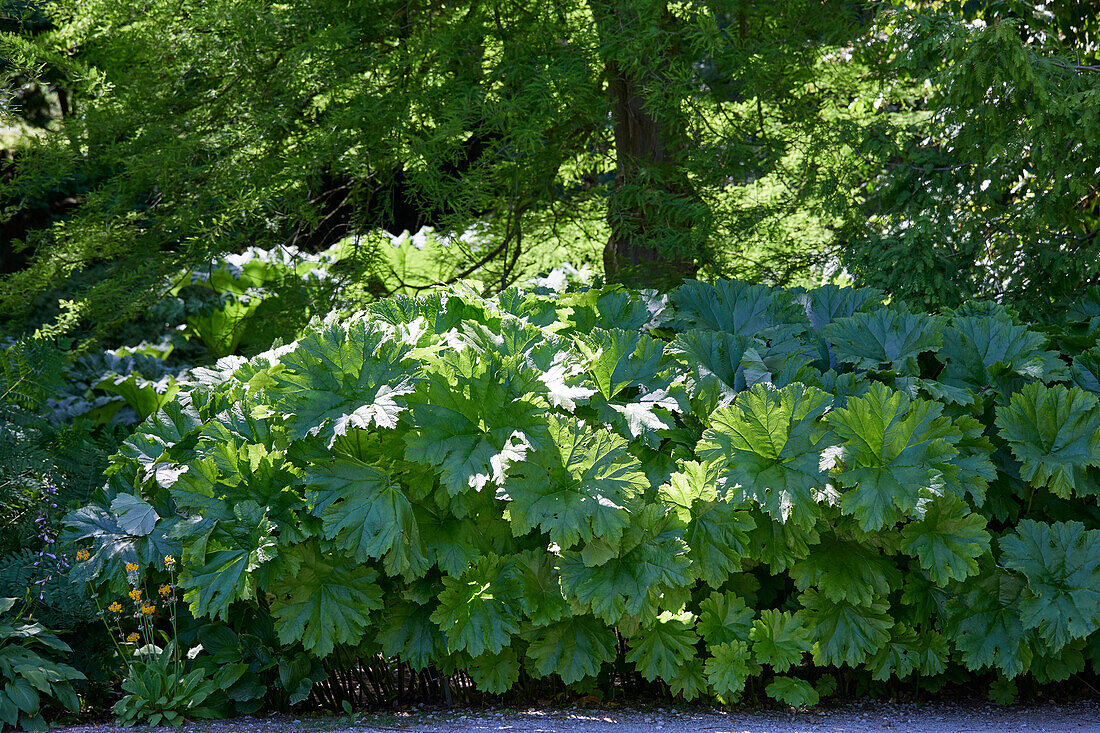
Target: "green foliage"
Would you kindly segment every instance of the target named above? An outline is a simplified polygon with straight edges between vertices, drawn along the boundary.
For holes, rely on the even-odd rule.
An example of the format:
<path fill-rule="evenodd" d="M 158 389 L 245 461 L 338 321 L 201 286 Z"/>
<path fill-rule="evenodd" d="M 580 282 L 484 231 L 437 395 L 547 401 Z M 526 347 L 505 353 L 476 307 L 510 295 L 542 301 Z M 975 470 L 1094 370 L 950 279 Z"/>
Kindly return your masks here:
<path fill-rule="evenodd" d="M 776 672 L 784 672 L 800 663 L 804 654 L 811 650 L 810 634 L 800 623 L 801 619 L 795 618 L 790 613 L 767 609 L 762 611 L 759 618 L 754 621 L 749 637 L 753 641 L 752 646 L 755 657 L 760 663 L 770 665 Z"/>
<path fill-rule="evenodd" d="M 95 607 L 85 589 L 71 582 L 68 575 L 74 557 L 57 544 L 62 518 L 68 510 L 87 501 L 93 490 L 102 484 L 102 473 L 121 440 L 122 430 L 112 425 L 95 424 L 92 420 L 70 423 L 63 418 L 70 384 L 66 378 L 72 357 L 57 343 L 40 335 L 22 338 L 0 349 L 0 597 L 17 598 L 26 616 L 57 633 L 53 640 L 73 647 L 70 663 L 96 685 L 104 682 L 109 663 L 104 635 L 93 627 L 89 633 L 73 634 L 75 629 L 86 629 L 95 619 Z M 8 713 L 3 718 L 15 726 Z"/>
<path fill-rule="evenodd" d="M 709 657 L 705 664 L 705 671 L 709 688 L 721 699 L 734 701 L 744 689 L 749 679 L 758 669 L 753 665 L 747 645 L 741 641 L 734 641 L 708 647 Z"/>
<path fill-rule="evenodd" d="M 943 344 L 942 319 L 900 312 L 887 309 L 880 309 L 874 312 L 857 314 L 829 325 L 825 330 L 826 337 L 831 344 L 838 361 L 851 363 L 859 368 L 870 370 L 888 369 L 904 376 L 916 376 L 919 372 L 918 357 L 921 353 L 938 350 Z"/>
<path fill-rule="evenodd" d="M 516 469 L 516 478 L 511 484 L 510 516 L 516 535 L 538 527 L 563 549 L 571 548 L 583 541 L 588 547 L 597 541 L 617 546 L 630 522 L 630 512 L 627 506 L 639 498 L 645 488 L 645 476 L 635 468 L 635 462 L 627 452 L 627 441 L 616 435 L 591 429 L 582 420 L 551 417 L 548 427 L 553 443 L 553 448 L 537 452 Z"/>
<path fill-rule="evenodd" d="M 561 261 L 564 249 L 575 262 L 604 260 L 609 278 L 675 282 L 699 270 L 739 273 L 781 282 L 809 279 L 839 209 L 852 156 L 837 145 L 840 130 L 862 123 L 848 109 L 852 92 L 866 97 L 867 67 L 838 51 L 867 30 L 876 6 L 857 0 L 830 9 L 806 0 L 755 6 L 729 0 L 701 6 L 615 0 L 515 7 L 500 3 L 393 9 L 375 0 L 313 0 L 293 6 L 159 1 L 142 7 L 67 0 L 45 4 L 46 26 L 32 41 L 6 28 L 0 40 L 23 65 L 47 64 L 75 105 L 25 144 L 0 194 L 4 210 L 29 215 L 43 198 L 55 205 L 18 236 L 25 267 L 0 280 L 0 311 L 21 311 L 45 289 L 64 284 L 68 326 L 103 327 L 133 314 L 158 296 L 155 283 L 181 266 L 200 269 L 216 254 L 287 244 L 314 251 L 352 234 L 365 292 L 413 294 L 435 284 L 474 280 L 486 290 L 503 288 Z M 222 308 L 188 317 L 189 329 L 219 355 L 230 354 L 271 305 L 263 292 L 228 292 Z M 377 228 L 417 231 L 418 235 L 384 238 Z M 57 203 L 50 195 L 78 185 L 79 194 Z"/>
<path fill-rule="evenodd" d="M 1096 408 L 1096 396 L 1079 388 L 1059 385 L 1049 388 L 1040 384 L 1030 384 L 1013 396 L 1008 405 L 998 408 L 998 424 L 1016 459 L 1021 462 L 1021 478 L 1039 486 L 1045 486 L 1062 498 L 1091 495 L 1098 492 L 1095 482 L 1088 474 L 1089 467 L 1100 466 L 1100 415 Z"/>
<path fill-rule="evenodd" d="M 572 615 L 568 619 L 545 626 L 537 631 L 528 648 L 527 655 L 533 664 L 532 673 L 542 676 L 557 673 L 565 683 L 569 684 L 596 676 L 603 664 L 614 660 L 615 637 L 613 631 L 589 615 Z"/>
<path fill-rule="evenodd" d="M 988 572 L 966 593 L 955 598 L 956 609 L 949 620 L 948 629 L 967 666 L 972 669 L 991 667 L 999 669 L 1010 679 L 1026 671 L 1033 661 L 1034 636 L 1025 633 L 1019 607 L 1025 584 L 1023 580 L 1000 570 Z"/>
<path fill-rule="evenodd" d="M 159 342 L 75 355 L 40 334 L 10 343 L 0 355 L 0 494 L 3 498 L 0 514 L 0 596 L 20 596 L 30 614 L 52 627 L 73 647 L 72 664 L 89 678 L 84 691 L 93 703 L 118 678 L 120 657 L 112 652 L 111 636 L 97 619 L 101 614 L 79 581 L 89 572 L 109 572 L 121 582 L 130 575 L 122 570 L 129 561 L 157 565 L 165 555 L 180 552 L 161 519 L 173 511 L 123 490 L 146 477 L 166 486 L 180 478 L 164 461 L 165 451 L 200 425 L 198 414 L 172 400 L 189 375 L 176 356 L 202 358 L 187 340 L 195 335 L 172 327 L 202 309 L 179 298 L 177 309 L 149 315 L 151 321 L 160 318 Z M 251 642 L 229 653 L 227 645 L 218 645 L 221 666 L 201 660 L 205 675 L 219 684 L 210 706 L 220 714 L 255 711 L 263 704 L 283 705 L 304 700 L 320 671 L 301 648 L 283 650 L 272 627 L 262 640 L 255 634 L 241 634 Z M 270 528 L 263 517 L 235 507 L 206 540 L 211 548 L 223 551 L 203 567 L 189 568 L 186 577 L 190 599 L 206 610 L 217 610 L 230 593 L 247 587 L 247 572 L 265 558 L 262 542 L 256 549 L 241 549 Z M 211 265 L 211 273 L 196 278 L 191 293 L 213 282 L 222 290 L 273 284 L 274 273 L 300 277 L 286 261 L 272 262 L 273 252 L 254 251 Z M 147 434 L 122 446 L 119 455 L 135 461 L 141 469 L 115 477 L 107 505 L 112 514 L 83 507 L 94 489 L 101 486 L 104 468 L 133 423 L 150 415 Z M 119 543 L 85 560 L 57 547 L 59 517 L 75 507 L 81 507 L 76 534 L 117 537 Z M 251 464 L 254 456 L 230 446 L 220 455 L 275 491 L 286 474 L 270 456 Z M 242 663 L 248 661 L 260 689 L 251 689 L 226 678 L 224 671 Z M 302 258 L 302 279 L 314 278 L 332 254 Z M 204 475 L 196 471 L 182 479 L 193 491 L 202 492 Z M 151 668 L 134 678 L 153 686 L 158 673 Z M 274 320 L 279 314 L 272 309 L 264 317 Z M 286 300 L 275 294 L 269 301 Z"/>
<path fill-rule="evenodd" d="M 634 663 L 637 670 L 646 679 L 653 680 L 659 677 L 668 680 L 675 679 L 679 674 L 679 670 L 687 665 L 694 655 L 694 646 L 700 637 L 694 632 L 695 617 L 693 613 L 687 612 L 675 615 L 667 611 L 660 614 L 656 619 L 654 625 L 637 638 L 631 640 L 630 648 L 625 657 L 626 663 Z"/>
<path fill-rule="evenodd" d="M 777 677 L 765 689 L 768 696 L 793 707 L 802 708 L 815 706 L 819 701 L 820 697 L 818 692 L 806 681 L 790 677 Z"/>
<path fill-rule="evenodd" d="M 933 309 L 962 306 L 974 297 L 994 297 L 1038 318 L 1059 319 L 1063 303 L 1097 282 L 1100 212 L 1095 171 L 1100 160 L 1095 109 L 1100 89 L 1094 7 L 1080 2 L 1059 3 L 1056 10 L 1014 1 L 936 4 L 907 3 L 887 18 L 874 54 L 892 69 L 877 120 L 849 138 L 875 172 L 864 198 L 865 216 L 852 216 L 841 229 L 841 258 L 856 280 Z"/>
<path fill-rule="evenodd" d="M 1072 640 L 1086 638 L 1100 627 L 1100 548 L 1098 544 L 1100 532 L 1087 529 L 1079 522 L 1046 524 L 1024 519 L 1018 526 L 1015 534 L 1006 536 L 1001 541 L 1005 565 L 1024 574 L 1027 579 L 1027 588 L 1020 600 L 1021 619 L 1025 628 L 1037 630 L 1055 652 Z"/>
<path fill-rule="evenodd" d="M 519 600 L 515 593 L 516 585 L 514 576 L 504 560 L 489 555 L 478 567 L 471 568 L 459 578 L 448 577 L 443 580 L 443 590 L 439 598 L 439 605 L 430 620 L 438 624 L 446 639 L 448 652 L 465 650 L 472 657 L 478 657 L 484 652 L 499 653 L 508 643 L 511 636 L 519 631 Z"/>
<path fill-rule="evenodd" d="M 1098 330 L 1051 338 L 1064 352 L 1047 351 L 1047 338 L 998 308 L 983 306 L 921 322 L 950 334 L 1019 335 L 1022 348 L 978 350 L 960 341 L 928 339 L 877 292 L 775 290 L 725 281 L 716 287 L 694 282 L 666 299 L 624 290 L 510 291 L 489 299 L 458 289 L 419 299 L 398 298 L 317 322 L 296 342 L 203 372 L 122 445 L 93 504 L 68 515 L 69 538 L 91 553 L 82 575 L 104 603 L 130 588 L 120 562 L 157 567 L 166 553 L 181 557 L 180 582 L 192 615 L 239 637 L 260 617 L 270 623 L 269 644 L 297 666 L 310 659 L 329 668 L 382 655 L 449 674 L 465 671 L 481 690 L 499 695 L 530 675 L 590 690 L 614 673 L 662 683 L 687 700 L 704 694 L 730 701 L 749 690 L 795 706 L 813 705 L 831 686 L 806 682 L 838 669 L 873 680 L 912 679 L 931 686 L 970 671 L 1054 682 L 1081 668 L 1100 629 L 1100 562 L 1094 557 L 1100 518 L 1084 485 L 1100 405 L 1060 367 L 1094 344 Z M 1029 467 L 1054 463 L 1077 471 L 1076 491 L 1055 491 L 1054 473 Z M 304 666 L 279 694 L 300 700 L 314 679 Z M 880 335 L 862 342 L 852 334 L 866 326 Z M 621 319 L 635 330 L 615 329 L 607 319 Z"/>
<path fill-rule="evenodd" d="M 881 384 L 872 383 L 866 396 L 850 398 L 846 406 L 829 414 L 827 421 L 836 433 L 845 441 L 841 449 L 834 454 L 840 486 L 851 489 L 840 496 L 843 513 L 855 516 L 864 531 L 883 529 L 905 517 L 919 518 L 921 504 L 941 494 L 946 486 L 946 478 L 958 453 L 954 446 L 962 437 L 961 431 L 942 415 L 943 405 L 923 399 L 910 400 L 904 393 L 893 391 Z"/>
<path fill-rule="evenodd" d="M 236 631 L 225 623 L 203 623 L 181 630 L 179 637 L 195 648 L 201 645 L 201 652 L 191 661 L 192 669 L 202 668 L 206 679 L 212 680 L 218 688 L 208 699 L 208 705 L 220 715 L 251 714 L 265 708 L 279 708 L 300 703 L 306 699 L 315 684 L 326 676 L 319 661 L 307 654 L 300 645 L 284 645 L 279 642 L 270 614 L 261 609 L 243 618 L 233 618 L 232 623 L 240 629 Z"/>
<path fill-rule="evenodd" d="M 928 572 L 933 583 L 944 586 L 952 579 L 962 581 L 979 571 L 977 559 L 989 551 L 989 537 L 984 516 L 969 513 L 967 505 L 956 496 L 931 502 L 926 508 L 924 516 L 918 521 L 909 523 L 902 532 L 903 550 L 919 559 L 921 567 Z"/>
<path fill-rule="evenodd" d="M 1018 689 L 1016 683 L 1012 680 L 1003 678 L 999 678 L 990 685 L 990 689 L 988 695 L 989 699 L 999 705 L 1010 705 L 1016 700 L 1018 693 Z"/>
<path fill-rule="evenodd" d="M 759 383 L 739 396 L 730 408 L 719 408 L 709 418 L 711 426 L 697 450 L 701 459 L 723 462 L 728 467 L 722 477 L 731 485 L 739 486 L 745 498 L 756 502 L 776 520 L 785 523 L 789 521 L 808 527 L 813 526 L 820 516 L 819 502 L 825 490 L 826 476 L 821 467 L 820 454 L 828 446 L 821 444 L 827 433 L 820 420 L 830 403 L 829 396 L 823 391 L 800 384 L 789 385 L 777 391 Z"/>
<path fill-rule="evenodd" d="M 39 623 L 22 623 L 13 612 L 17 599 L 3 597 L 0 601 L 0 683 L 3 694 L 0 698 L 0 729 L 31 730 L 47 730 L 48 726 L 43 716 L 44 711 L 52 704 L 74 713 L 80 710 L 79 700 L 72 686 L 72 681 L 84 679 L 84 675 L 71 666 L 56 659 L 71 654 L 72 649 Z"/>
<path fill-rule="evenodd" d="M 214 681 L 206 678 L 206 670 L 199 668 L 186 672 L 180 668 L 172 654 L 167 650 L 149 653 L 146 658 L 132 664 L 129 676 L 122 684 L 122 690 L 126 693 L 112 708 L 123 726 L 130 727 L 136 725 L 157 726 L 163 723 L 176 726 L 180 725 L 188 718 L 200 718 L 213 717 L 216 712 L 204 704 L 217 687 Z"/>

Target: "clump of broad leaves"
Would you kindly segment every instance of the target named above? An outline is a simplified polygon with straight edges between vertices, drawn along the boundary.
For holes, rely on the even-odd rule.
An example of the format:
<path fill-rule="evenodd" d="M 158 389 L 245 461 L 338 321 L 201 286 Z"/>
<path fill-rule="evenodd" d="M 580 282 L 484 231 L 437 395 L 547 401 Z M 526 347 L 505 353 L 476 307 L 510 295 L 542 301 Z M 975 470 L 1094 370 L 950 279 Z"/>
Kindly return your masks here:
<path fill-rule="evenodd" d="M 484 691 L 503 692 L 522 679 L 553 677 L 586 689 L 631 675 L 665 682 L 674 695 L 732 700 L 750 688 L 792 705 L 811 705 L 833 689 L 838 668 L 870 680 L 919 679 L 932 685 L 970 670 L 996 674 L 1002 689 L 1023 674 L 1048 684 L 1100 663 L 1100 494 L 1099 321 L 1089 304 L 1068 310 L 1066 328 L 1037 330 L 998 306 L 979 304 L 939 316 L 911 313 L 869 289 L 785 290 L 725 281 L 686 284 L 666 296 L 612 289 L 513 290 L 489 299 L 458 291 L 380 301 L 368 311 L 317 321 L 301 339 L 250 359 L 231 357 L 191 374 L 189 386 L 145 423 L 119 452 L 94 503 L 68 516 L 69 538 L 92 552 L 82 571 L 104 601 L 126 589 L 118 558 L 154 567 L 165 554 L 182 557 L 180 580 L 191 615 L 215 625 L 265 617 L 282 645 L 322 660 L 337 654 L 398 658 L 414 668 L 466 673 Z"/>

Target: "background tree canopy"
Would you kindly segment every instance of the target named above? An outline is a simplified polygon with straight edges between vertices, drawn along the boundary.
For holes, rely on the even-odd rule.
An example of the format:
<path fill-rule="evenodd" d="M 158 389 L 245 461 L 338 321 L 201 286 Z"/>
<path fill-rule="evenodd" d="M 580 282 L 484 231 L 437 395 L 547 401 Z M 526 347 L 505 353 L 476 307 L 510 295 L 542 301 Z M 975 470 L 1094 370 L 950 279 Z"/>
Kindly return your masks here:
<path fill-rule="evenodd" d="M 775 212 L 821 195 L 820 182 L 838 162 L 823 126 L 840 97 L 851 96 L 853 69 L 823 62 L 825 53 L 865 31 L 873 13 L 860 2 L 829 6 L 797 0 L 773 4 L 625 2 L 443 4 L 314 0 L 286 5 L 254 2 L 61 3 L 48 6 L 55 29 L 38 36 L 38 49 L 57 66 L 58 88 L 73 89 L 77 111 L 23 153 L 6 193 L 13 212 L 67 181 L 84 181 L 75 211 L 59 223 L 22 234 L 31 266 L 5 282 L 4 299 L 9 308 L 32 292 L 93 262 L 111 263 L 112 278 L 92 300 L 107 304 L 96 314 L 118 313 L 118 280 L 136 284 L 160 277 L 169 267 L 249 244 L 292 243 L 315 247 L 381 226 L 397 232 L 427 224 L 453 234 L 480 232 L 451 242 L 449 279 L 481 272 L 486 283 L 507 284 L 523 271 L 516 263 L 541 244 L 544 262 L 597 255 L 610 278 L 652 282 L 705 272 L 771 273 L 773 281 L 789 280 L 820 258 L 820 252 L 787 242 L 775 225 Z M 736 190 L 767 176 L 774 191 L 754 191 L 755 202 Z M 740 258 L 763 255 L 756 267 Z"/>
<path fill-rule="evenodd" d="M 1020 3 L 887 5 L 875 2 L 624 1 L 440 3 L 322 0 L 280 4 L 248 1 L 67 2 L 5 4 L 2 48 L 11 97 L 7 116 L 19 134 L 0 185 L 5 237 L 0 310 L 17 316 L 51 287 L 52 314 L 68 324 L 100 327 L 131 317 L 158 292 L 165 274 L 250 245 L 294 244 L 316 251 L 350 235 L 358 236 L 357 264 L 375 294 L 467 279 L 490 291 L 563 261 L 592 261 L 611 280 L 666 287 L 686 276 L 732 276 L 778 284 L 808 284 L 845 267 L 852 278 L 935 308 L 985 294 L 1040 308 L 1097 280 L 1096 23 L 1081 2 L 1042 12 Z M 416 231 L 425 225 L 439 236 L 417 261 L 430 261 L 429 275 L 411 279 L 376 231 Z"/>
<path fill-rule="evenodd" d="M 1097 174 L 1100 169 L 1100 56 L 1095 9 L 1083 4 L 966 3 L 947 13 L 900 13 L 886 41 L 895 76 L 924 82 L 909 102 L 923 113 L 884 144 L 888 136 L 870 135 L 855 143 L 883 161 L 882 174 L 869 184 L 864 201 L 865 219 L 849 218 L 842 258 L 859 280 L 931 307 L 956 306 L 974 297 L 996 297 L 1030 313 L 1046 314 L 1054 302 L 1070 298 L 1097 281 L 1100 270 L 1100 192 Z"/>

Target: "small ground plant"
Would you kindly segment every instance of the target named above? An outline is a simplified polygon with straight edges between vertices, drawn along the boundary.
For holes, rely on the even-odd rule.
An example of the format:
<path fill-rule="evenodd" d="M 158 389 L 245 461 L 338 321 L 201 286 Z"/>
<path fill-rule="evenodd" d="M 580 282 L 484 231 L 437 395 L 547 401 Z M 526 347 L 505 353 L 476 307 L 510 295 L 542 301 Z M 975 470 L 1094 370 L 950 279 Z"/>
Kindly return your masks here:
<path fill-rule="evenodd" d="M 14 729 L 36 731 L 49 729 L 42 712 L 50 705 L 74 713 L 80 710 L 79 698 L 71 685 L 73 681 L 83 679 L 85 675 L 60 660 L 72 652 L 71 648 L 39 623 L 23 623 L 14 611 L 19 600 L 12 598 L 0 598 L 0 730 Z"/>

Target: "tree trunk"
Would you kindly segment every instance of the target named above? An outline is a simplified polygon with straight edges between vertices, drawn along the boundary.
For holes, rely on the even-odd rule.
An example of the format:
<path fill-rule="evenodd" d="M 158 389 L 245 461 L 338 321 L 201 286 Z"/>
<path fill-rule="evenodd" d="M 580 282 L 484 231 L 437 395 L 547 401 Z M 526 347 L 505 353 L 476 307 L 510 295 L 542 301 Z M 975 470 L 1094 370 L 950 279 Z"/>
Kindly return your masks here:
<path fill-rule="evenodd" d="M 699 250 L 695 216 L 700 201 L 689 180 L 683 164 L 687 145 L 682 124 L 678 126 L 658 101 L 647 99 L 645 89 L 669 83 L 669 67 L 678 51 L 671 28 L 672 17 L 662 0 L 649 10 L 661 21 L 660 42 L 646 49 L 645 59 L 624 58 L 626 48 L 637 48 L 637 41 L 630 41 L 628 35 L 642 32 L 638 0 L 592 0 L 591 6 L 603 37 L 624 41 L 619 47 L 613 39 L 604 63 L 613 122 L 616 165 L 615 180 L 609 197 L 607 219 L 611 232 L 603 254 L 605 270 L 608 280 L 646 286 L 669 286 L 697 274 Z"/>

